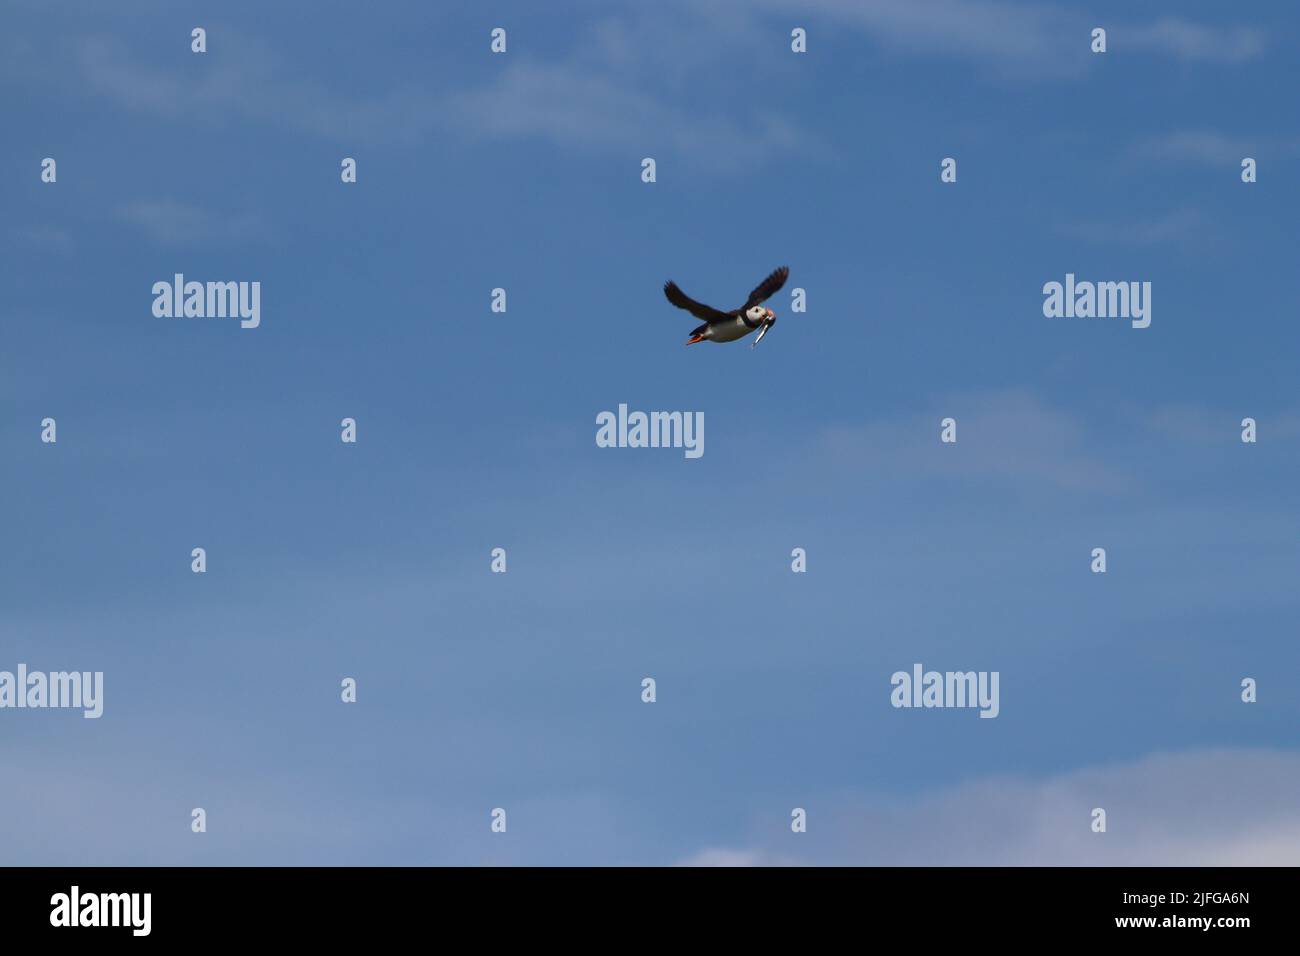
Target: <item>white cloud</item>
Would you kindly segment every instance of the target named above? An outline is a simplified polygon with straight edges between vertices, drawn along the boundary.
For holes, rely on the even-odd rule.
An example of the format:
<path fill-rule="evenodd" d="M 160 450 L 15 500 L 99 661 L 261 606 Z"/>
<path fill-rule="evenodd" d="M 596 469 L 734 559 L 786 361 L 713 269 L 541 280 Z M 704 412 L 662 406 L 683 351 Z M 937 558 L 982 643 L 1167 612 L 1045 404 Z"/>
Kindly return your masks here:
<path fill-rule="evenodd" d="M 1264 32 L 1255 28 L 1206 26 L 1178 18 L 1164 17 L 1149 25 L 1123 28 L 1115 32 L 1113 41 L 1115 48 L 1145 49 L 1168 55 L 1181 60 L 1224 63 L 1241 63 L 1255 58 L 1263 53 L 1267 45 L 1267 38 Z"/>
<path fill-rule="evenodd" d="M 773 865 L 773 858 L 757 851 L 743 851 L 708 848 L 682 861 L 677 865 L 692 867 L 747 867 Z"/>
<path fill-rule="evenodd" d="M 627 150 L 634 161 L 663 149 L 716 166 L 731 166 L 776 152 L 806 148 L 811 142 L 790 123 L 775 114 L 760 114 L 738 119 L 699 109 L 699 103 L 667 104 L 638 89 L 616 81 L 607 75 L 586 72 L 570 64 L 519 63 L 506 68 L 494 84 L 461 94 L 454 102 L 457 129 L 471 129 L 483 136 L 509 138 L 541 138 L 556 144 Z"/>
<path fill-rule="evenodd" d="M 115 213 L 118 219 L 141 229 L 154 241 L 163 244 L 186 244 L 204 241 L 242 241 L 265 237 L 266 229 L 260 218 L 251 214 L 214 215 L 196 206 L 169 200 L 139 200 L 120 206 Z"/>
<path fill-rule="evenodd" d="M 821 453 L 833 459 L 832 467 L 862 467 L 879 476 L 910 480 L 922 475 L 989 480 L 1019 485 L 1046 484 L 1069 491 L 1122 491 L 1131 486 L 1128 476 L 1089 452 L 1090 440 L 1078 418 L 1050 406 L 1026 389 L 1008 389 L 947 397 L 927 416 L 822 430 L 818 440 Z M 957 419 L 957 444 L 940 443 L 940 420 L 946 416 Z"/>
<path fill-rule="evenodd" d="M 257 36 L 225 36 L 225 53 L 194 72 L 152 66 L 121 40 L 96 35 L 75 40 L 78 71 L 65 91 L 74 96 L 88 91 L 125 109 L 173 119 L 198 112 L 217 125 L 230 117 L 277 125 L 340 142 L 416 142 L 432 134 L 540 139 L 558 148 L 665 149 L 690 161 L 722 167 L 758 162 L 777 152 L 820 149 L 794 117 L 746 99 L 742 73 L 717 72 L 717 63 L 747 58 L 770 42 L 775 56 L 785 47 L 786 5 L 731 4 L 708 8 L 683 3 L 666 16 L 633 10 L 594 13 L 567 49 L 539 59 L 512 52 L 486 80 L 450 85 L 397 82 L 388 88 L 362 94 L 301 63 L 291 63 Z M 1061 8 L 994 0 L 811 0 L 806 8 L 813 16 L 868 36 L 888 51 L 965 59 L 1002 73 L 1065 76 L 1081 73 L 1088 61 L 1088 22 Z M 1235 62 L 1257 55 L 1264 47 L 1259 31 L 1242 28 L 1220 30 L 1177 19 L 1115 31 L 1142 48 L 1180 58 Z M 16 80 L 40 73 L 33 52 L 11 41 L 6 71 Z M 710 105 L 695 95 L 696 82 L 703 73 L 724 80 Z"/>
<path fill-rule="evenodd" d="M 1284 409 L 1258 409 L 1253 412 L 1244 412 L 1234 409 L 1214 408 L 1192 403 L 1173 403 L 1150 409 L 1135 408 L 1132 413 L 1141 417 L 1146 427 L 1161 438 L 1181 446 L 1232 446 L 1240 440 L 1240 422 L 1248 415 L 1255 418 L 1261 429 L 1266 431 L 1269 439 L 1293 440 L 1300 436 L 1300 410 Z"/>
<path fill-rule="evenodd" d="M 1065 70 L 1058 54 L 1069 46 L 1069 29 L 1066 18 L 1056 8 L 987 0 L 877 0 L 868 4 L 852 0 L 811 0 L 809 8 L 864 30 L 886 44 L 910 51 L 953 55 L 1008 65 L 1031 63 L 1043 69 Z M 1080 47 L 1081 55 L 1087 51 L 1086 43 Z"/>
<path fill-rule="evenodd" d="M 636 69 L 619 69 L 616 61 L 623 57 L 617 25 L 605 24 L 595 45 L 600 55 L 593 57 L 584 49 L 542 63 L 513 55 L 489 82 L 452 89 L 401 87 L 367 96 L 330 88 L 303 72 L 295 73 L 255 39 L 230 45 L 239 53 L 218 61 L 202 74 L 173 73 L 144 65 L 118 41 L 100 37 L 82 39 L 78 59 L 83 74 L 79 85 L 125 109 L 172 118 L 197 110 L 217 121 L 230 117 L 264 123 L 284 124 L 311 135 L 346 141 L 415 141 L 433 132 L 452 136 L 544 140 L 559 148 L 633 150 L 637 159 L 661 149 L 707 166 L 724 167 L 763 160 L 774 152 L 815 148 L 816 144 L 790 121 L 767 107 L 763 111 L 710 108 L 696 99 L 665 96 Z"/>
<path fill-rule="evenodd" d="M 1150 160 L 1169 160 L 1209 166 L 1237 166 L 1245 156 L 1257 156 L 1260 141 L 1233 137 L 1218 132 L 1203 130 L 1183 130 L 1145 139 L 1137 143 L 1130 152 L 1134 158 Z"/>
<path fill-rule="evenodd" d="M 1057 229 L 1064 236 L 1097 243 L 1145 246 L 1174 242 L 1189 242 L 1207 239 L 1211 231 L 1206 229 L 1204 217 L 1197 209 L 1186 208 L 1176 210 L 1148 219 L 1115 222 L 1094 220 L 1060 224 Z"/>
<path fill-rule="evenodd" d="M 171 118 L 197 113 L 216 123 L 231 117 L 288 126 L 301 132 L 337 139 L 401 139 L 421 133 L 432 125 L 429 96 L 418 91 L 398 90 L 369 98 L 353 96 L 330 88 L 294 70 L 256 38 L 239 37 L 235 43 L 227 33 L 230 53 L 201 73 L 172 72 L 146 65 L 119 40 L 96 36 L 77 40 L 77 60 L 81 73 L 78 89 L 87 89 L 126 110 Z"/>
<path fill-rule="evenodd" d="M 1099 24 L 1064 7 L 1043 3 L 1021 3 L 993 0 L 809 0 L 805 8 L 865 32 L 886 47 L 906 53 L 950 56 L 977 62 L 1004 72 L 1064 77 L 1081 73 L 1090 57 L 1090 31 Z M 1237 63 L 1256 58 L 1266 50 L 1266 35 L 1256 28 L 1208 26 L 1170 16 L 1147 24 L 1115 25 L 1107 32 L 1111 49 L 1138 49 L 1186 61 Z M 778 0 L 771 0 L 769 6 L 784 13 L 788 5 Z"/>
<path fill-rule="evenodd" d="M 70 234 L 62 228 L 45 224 L 26 226 L 16 226 L 9 229 L 9 236 L 12 241 L 25 246 L 50 252 L 65 253 L 72 251 L 74 243 Z"/>
<path fill-rule="evenodd" d="M 1263 750 L 1208 750 L 1148 757 L 1133 762 L 1074 771 L 1043 779 L 991 778 L 936 791 L 915 800 L 857 795 L 803 801 L 809 813 L 807 834 L 783 833 L 779 844 L 771 837 L 742 848 L 709 848 L 682 861 L 694 865 L 1009 865 L 1013 866 L 1074 865 L 1175 866 L 1292 865 L 1300 858 L 1300 807 L 1293 798 L 1300 786 L 1300 753 Z M 1091 832 L 1091 810 L 1097 806 L 1107 811 L 1107 833 Z"/>

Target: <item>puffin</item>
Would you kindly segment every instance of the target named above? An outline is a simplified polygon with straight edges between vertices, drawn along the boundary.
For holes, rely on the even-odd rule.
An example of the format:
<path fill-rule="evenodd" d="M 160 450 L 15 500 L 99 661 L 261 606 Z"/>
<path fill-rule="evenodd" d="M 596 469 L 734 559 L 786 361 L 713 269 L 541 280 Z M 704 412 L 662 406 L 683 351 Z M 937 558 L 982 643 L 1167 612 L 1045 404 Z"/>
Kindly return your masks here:
<path fill-rule="evenodd" d="M 782 288 L 789 274 L 788 267 L 782 266 L 773 271 L 752 291 L 744 305 L 731 311 L 725 312 L 691 299 L 670 279 L 663 287 L 664 294 L 671 304 L 690 313 L 705 322 L 692 332 L 691 337 L 685 344 L 689 345 L 704 341 L 724 343 L 737 340 L 759 329 L 759 335 L 750 346 L 755 348 L 775 322 L 775 312 L 760 305 Z"/>

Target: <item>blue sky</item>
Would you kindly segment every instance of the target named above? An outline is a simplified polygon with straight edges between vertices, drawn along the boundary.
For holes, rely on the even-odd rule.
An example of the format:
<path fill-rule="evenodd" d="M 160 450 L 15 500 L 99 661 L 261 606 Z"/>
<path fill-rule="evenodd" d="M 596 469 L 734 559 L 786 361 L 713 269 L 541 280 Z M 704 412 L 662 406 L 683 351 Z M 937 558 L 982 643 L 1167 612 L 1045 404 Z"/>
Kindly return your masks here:
<path fill-rule="evenodd" d="M 0 845 L 7 863 L 1292 863 L 1300 846 L 1296 620 L 1300 524 L 1294 244 L 1300 140 L 1292 102 L 1300 17 L 1287 5 L 957 2 L 636 4 L 393 4 L 382 13 L 335 2 L 282 10 L 249 3 L 40 4 L 18 0 L 2 16 L 0 351 L 0 669 L 103 670 L 104 718 L 62 711 L 0 711 Z M 682 346 L 695 321 L 662 300 L 663 280 L 727 309 L 779 263 L 792 270 L 764 345 Z M 912 666 L 1001 672 L 1001 715 L 891 709 L 889 675 Z M 191 279 L 261 281 L 262 326 L 153 317 L 151 285 L 179 271 Z M 618 407 L 705 412 L 706 454 L 595 447 L 595 415 Z M 1152 282 L 1152 324 L 1043 317 L 1042 285 L 1065 277 Z M 960 423 L 955 447 L 937 441 L 944 416 Z M 359 680 L 358 704 L 338 701 L 343 676 Z M 808 834 L 790 833 L 790 808 L 808 809 Z M 1108 29 L 1108 53 L 1088 52 L 1092 27 Z M 1088 572 L 1093 547 L 1108 549 L 1108 574 Z M 489 573 L 492 548 L 508 549 L 508 574 Z M 358 444 L 339 442 L 341 418 L 358 420 Z M 508 833 L 489 833 L 491 808 L 508 810 Z M 1240 182 L 1241 157 L 1258 159 L 1259 182 Z M 808 573 L 790 573 L 791 548 L 808 549 Z M 1239 701 L 1244 676 L 1259 680 L 1259 703 Z M 338 181 L 343 156 L 358 160 L 357 184 Z M 508 53 L 488 53 L 495 26 L 508 29 Z M 1088 831 L 1094 806 L 1107 807 L 1108 833 Z M 789 52 L 792 28 L 808 30 L 808 54 Z M 192 27 L 207 28 L 208 53 L 190 53 Z M 1259 421 L 1258 444 L 1239 441 L 1244 416 Z M 958 183 L 938 181 L 945 156 L 958 159 Z M 58 420 L 58 444 L 38 440 L 44 417 Z M 640 702 L 642 677 L 658 680 L 658 702 Z M 190 808 L 202 806 L 209 832 L 190 833 Z M 58 183 L 38 179 L 45 156 L 58 159 Z M 189 551 L 201 545 L 210 570 L 191 574 Z M 793 287 L 807 290 L 808 312 L 790 314 Z M 488 310 L 496 286 L 508 289 L 507 313 Z M 644 156 L 657 159 L 657 183 L 640 182 Z"/>

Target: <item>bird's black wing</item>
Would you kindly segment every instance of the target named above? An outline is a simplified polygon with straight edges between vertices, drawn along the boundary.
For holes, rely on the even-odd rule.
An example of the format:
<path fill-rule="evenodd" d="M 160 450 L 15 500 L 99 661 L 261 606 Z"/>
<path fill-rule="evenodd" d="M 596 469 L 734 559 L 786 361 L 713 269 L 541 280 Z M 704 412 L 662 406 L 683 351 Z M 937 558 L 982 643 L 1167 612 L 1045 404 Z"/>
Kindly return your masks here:
<path fill-rule="evenodd" d="M 747 309 L 764 301 L 781 289 L 788 277 L 789 271 L 787 267 L 783 266 L 774 271 L 766 278 L 751 292 L 743 309 Z"/>
<path fill-rule="evenodd" d="M 712 307 L 696 301 L 687 296 L 675 283 L 670 280 L 664 284 L 664 293 L 669 302 L 679 308 L 686 310 L 698 318 L 710 323 L 724 320 L 730 317 L 728 314 Z"/>

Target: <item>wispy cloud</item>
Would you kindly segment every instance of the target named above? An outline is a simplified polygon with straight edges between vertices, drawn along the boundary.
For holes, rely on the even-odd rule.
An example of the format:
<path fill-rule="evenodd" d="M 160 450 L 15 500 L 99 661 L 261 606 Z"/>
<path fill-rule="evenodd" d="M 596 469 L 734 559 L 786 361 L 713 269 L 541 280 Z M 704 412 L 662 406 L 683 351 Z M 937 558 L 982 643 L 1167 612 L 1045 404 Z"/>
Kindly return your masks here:
<path fill-rule="evenodd" d="M 733 165 L 747 157 L 760 157 L 774 150 L 805 149 L 810 141 L 790 122 L 774 114 L 751 115 L 747 121 L 686 108 L 689 104 L 669 105 L 606 76 L 586 74 L 569 65 L 522 63 L 507 68 L 497 81 L 479 90 L 465 92 L 453 103 L 458 126 L 482 136 L 512 138 L 540 138 L 561 146 L 577 145 L 634 151 L 637 159 L 664 147 L 678 155 L 690 155 L 711 165 Z"/>
<path fill-rule="evenodd" d="M 260 217 L 254 214 L 215 214 L 193 205 L 169 200 L 140 200 L 121 205 L 115 213 L 119 220 L 139 228 L 153 241 L 165 245 L 190 244 L 205 241 L 241 241 L 264 238 L 268 232 Z"/>
<path fill-rule="evenodd" d="M 1056 8 L 989 0 L 882 0 L 866 3 L 850 0 L 811 0 L 808 9 L 862 30 L 881 43 L 900 52 L 954 56 L 991 65 L 1010 71 L 1030 70 L 1064 75 L 1078 70 L 1087 53 L 1086 34 L 1071 26 L 1070 19 Z"/>
<path fill-rule="evenodd" d="M 1244 412 L 1239 410 L 1215 409 L 1189 403 L 1163 405 L 1142 413 L 1144 424 L 1155 436 L 1185 445 L 1210 446 L 1230 446 L 1239 441 L 1240 421 L 1248 414 L 1256 418 L 1257 425 L 1269 440 L 1300 438 L 1300 410 L 1287 409 Z"/>
<path fill-rule="evenodd" d="M 1217 63 L 1239 63 L 1254 59 L 1265 52 L 1267 45 L 1267 36 L 1262 30 L 1246 27 L 1207 26 L 1174 17 L 1164 17 L 1149 25 L 1128 27 L 1116 31 L 1115 40 L 1116 49 L 1141 49 L 1164 54 L 1180 60 Z"/>
<path fill-rule="evenodd" d="M 417 142 L 433 134 L 471 138 L 532 139 L 559 149 L 657 150 L 670 152 L 695 163 L 725 167 L 761 161 L 776 153 L 822 149 L 796 119 L 764 103 L 761 109 L 725 92 L 714 108 L 690 95 L 692 79 L 728 58 L 743 58 L 759 44 L 786 42 L 786 7 L 733 4 L 702 11 L 688 4 L 676 9 L 671 28 L 636 11 L 605 13 L 576 35 L 569 49 L 543 59 L 513 52 L 500 59 L 500 72 L 456 86 L 425 86 L 399 81 L 389 88 L 360 94 L 301 63 L 291 64 L 257 36 L 224 36 L 224 53 L 192 71 L 159 67 L 134 54 L 124 41 L 99 35 L 75 39 L 78 75 L 69 95 L 88 91 L 126 110 L 173 119 L 196 110 L 218 122 L 231 118 L 285 126 L 310 135 L 343 142 Z M 1004 73 L 1064 77 L 1082 72 L 1087 62 L 1090 23 L 1061 8 L 995 0 L 809 0 L 809 13 L 861 34 L 896 53 L 960 58 Z M 1240 62 L 1264 51 L 1260 31 L 1244 28 L 1220 29 L 1168 17 L 1146 26 L 1114 27 L 1115 41 L 1181 59 Z M 11 64 L 11 76 L 26 76 L 35 64 Z"/>
<path fill-rule="evenodd" d="M 886 47 L 905 53 L 956 57 L 1007 72 L 1063 77 L 1081 73 L 1090 55 L 1090 34 L 1093 27 L 1106 26 L 1112 49 L 1136 49 L 1185 61 L 1239 63 L 1261 56 L 1267 48 L 1265 32 L 1254 28 L 1210 26 L 1177 17 L 1165 17 L 1146 24 L 1105 23 L 1089 20 L 1062 6 L 989 0 L 810 0 L 806 9 L 861 30 Z M 784 12 L 786 4 L 771 3 Z"/>
<path fill-rule="evenodd" d="M 1232 136 L 1208 130 L 1183 130 L 1145 138 L 1136 143 L 1129 151 L 1131 158 L 1158 161 L 1172 161 L 1216 167 L 1238 165 L 1245 156 L 1259 156 L 1261 140 Z M 1289 144 L 1286 148 L 1294 149 L 1294 144 Z"/>
<path fill-rule="evenodd" d="M 808 833 L 796 835 L 786 830 L 779 843 L 767 837 L 742 848 L 707 848 L 682 860 L 687 865 L 740 866 L 799 864 L 824 865 L 1049 865 L 1192 866 L 1293 865 L 1300 856 L 1300 808 L 1291 796 L 1300 785 L 1300 754 L 1285 751 L 1209 750 L 1170 755 L 1153 755 L 1133 762 L 1085 769 L 1039 779 L 991 778 L 960 785 L 908 801 L 854 794 L 803 801 L 808 814 Z M 1090 827 L 1094 807 L 1107 811 L 1107 832 L 1095 834 Z"/>
<path fill-rule="evenodd" d="M 229 53 L 203 71 L 179 72 L 146 65 L 119 40 L 94 35 L 78 40 L 76 60 L 82 75 L 78 85 L 128 111 L 173 118 L 195 110 L 218 122 L 231 118 L 284 125 L 304 133 L 336 139 L 399 139 L 426 131 L 433 122 L 427 111 L 430 97 L 417 91 L 401 90 L 370 97 L 357 97 L 332 88 L 304 74 L 296 74 L 257 38 L 227 36 Z"/>
<path fill-rule="evenodd" d="M 1204 239 L 1206 235 L 1205 218 L 1198 209 L 1184 208 L 1146 219 L 1122 221 L 1082 221 L 1059 224 L 1056 231 L 1065 236 L 1095 243 L 1147 246 L 1171 242 L 1188 242 Z"/>
<path fill-rule="evenodd" d="M 71 251 L 74 245 L 71 234 L 61 228 L 46 224 L 28 226 L 16 226 L 9 229 L 8 233 L 11 240 L 21 245 L 50 252 L 65 253 Z"/>
<path fill-rule="evenodd" d="M 1081 422 L 1071 414 L 1051 406 L 1023 388 L 950 396 L 928 416 L 905 421 L 876 422 L 860 426 L 826 428 L 819 437 L 821 453 L 833 459 L 833 468 L 867 467 L 874 475 L 912 480 L 919 475 L 994 481 L 1022 486 L 1041 485 L 1071 491 L 1116 492 L 1130 488 L 1131 480 L 1090 452 L 1091 442 Z M 958 421 L 958 443 L 940 444 L 940 419 L 950 416 Z"/>
<path fill-rule="evenodd" d="M 766 108 L 763 112 L 707 109 L 692 99 L 677 100 L 650 92 L 640 73 L 611 67 L 627 38 L 609 21 L 600 32 L 599 57 L 582 50 L 544 63 L 510 54 L 495 77 L 476 85 L 434 90 L 405 86 L 366 96 L 336 90 L 304 73 L 293 74 L 255 40 L 230 45 L 237 51 L 202 73 L 182 74 L 144 65 L 118 41 L 100 37 L 83 39 L 78 54 L 83 87 L 127 110 L 172 118 L 196 109 L 217 119 L 230 118 L 287 125 L 301 132 L 338 141 L 414 142 L 434 132 L 470 139 L 534 139 L 561 149 L 633 150 L 639 157 L 664 150 L 704 165 L 726 166 L 759 161 L 775 151 L 814 148 L 813 141 L 790 120 Z"/>
<path fill-rule="evenodd" d="M 678 866 L 697 867 L 749 867 L 769 865 L 778 865 L 782 861 L 770 854 L 753 850 L 733 850 L 708 848 L 679 862 Z"/>

